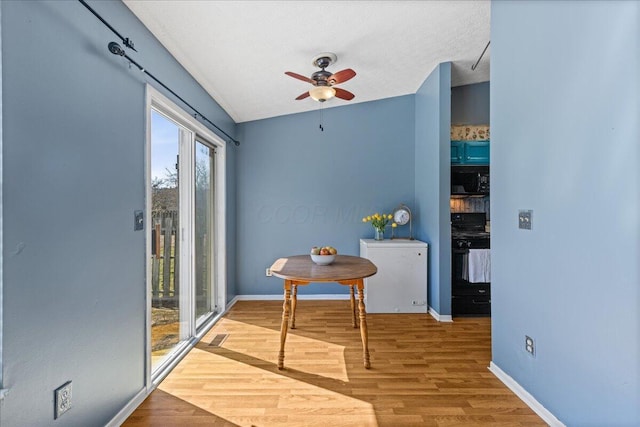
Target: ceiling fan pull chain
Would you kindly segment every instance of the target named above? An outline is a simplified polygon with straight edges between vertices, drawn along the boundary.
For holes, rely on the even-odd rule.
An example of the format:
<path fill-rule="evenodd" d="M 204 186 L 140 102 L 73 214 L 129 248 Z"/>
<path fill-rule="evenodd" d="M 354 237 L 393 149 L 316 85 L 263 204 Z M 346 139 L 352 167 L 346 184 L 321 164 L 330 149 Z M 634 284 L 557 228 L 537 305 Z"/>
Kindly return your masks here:
<path fill-rule="evenodd" d="M 324 131 L 322 123 L 323 123 L 323 117 L 322 102 L 320 105 L 320 121 L 319 128 L 321 131 L 322 132 Z"/>

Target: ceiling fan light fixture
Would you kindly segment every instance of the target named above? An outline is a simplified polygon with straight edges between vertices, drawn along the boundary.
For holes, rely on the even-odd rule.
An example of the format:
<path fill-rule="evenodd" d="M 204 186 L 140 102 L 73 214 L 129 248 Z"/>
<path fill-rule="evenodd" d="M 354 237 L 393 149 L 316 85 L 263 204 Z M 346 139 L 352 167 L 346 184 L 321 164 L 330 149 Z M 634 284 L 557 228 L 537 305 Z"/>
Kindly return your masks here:
<path fill-rule="evenodd" d="M 317 86 L 308 91 L 310 96 L 310 97 L 315 100 L 320 102 L 324 102 L 334 97 L 336 93 L 335 89 L 329 86 Z"/>

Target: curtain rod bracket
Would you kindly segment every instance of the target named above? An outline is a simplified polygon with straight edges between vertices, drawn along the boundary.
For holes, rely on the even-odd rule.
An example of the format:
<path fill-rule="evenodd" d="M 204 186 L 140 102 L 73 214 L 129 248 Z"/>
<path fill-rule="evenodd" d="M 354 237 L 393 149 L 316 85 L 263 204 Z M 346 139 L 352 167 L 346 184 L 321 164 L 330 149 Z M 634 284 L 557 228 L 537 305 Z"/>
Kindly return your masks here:
<path fill-rule="evenodd" d="M 133 41 L 128 38 L 125 38 L 123 41 L 123 43 L 125 46 L 126 47 L 133 50 L 137 52 L 138 51 L 134 48 L 134 44 Z"/>
<path fill-rule="evenodd" d="M 95 11 L 95 10 L 88 5 L 85 0 L 77 0 L 86 8 L 99 20 L 117 36 L 118 36 L 126 47 L 131 49 L 137 52 L 137 51 L 134 47 L 133 41 L 129 38 L 124 37 Z"/>
<path fill-rule="evenodd" d="M 232 137 L 201 113 L 194 107 L 176 93 L 152 74 L 130 57 L 118 43 L 113 41 L 108 44 L 108 49 L 112 54 L 126 58 L 130 62 L 128 63 L 134 65 L 142 72 L 151 78 L 192 110 L 194 111 L 194 118 L 200 117 L 209 123 L 228 138 L 232 142 L 237 146 L 239 146 L 240 142 Z"/>
<path fill-rule="evenodd" d="M 223 134 L 229 139 L 229 142 L 233 142 L 235 146 L 239 146 L 240 142 L 231 136 L 202 114 L 171 89 L 131 58 L 117 42 L 110 42 L 108 45 L 108 49 L 112 54 L 126 58 L 129 62 L 129 67 L 133 64 L 142 72 L 151 78 L 169 92 L 195 112 L 194 116 L 196 119 L 198 115 L 204 120 L 212 125 L 216 129 Z M 137 52 L 131 39 L 124 37 L 117 31 L 93 9 L 87 4 L 85 0 L 77 0 L 86 8 L 99 20 L 117 36 L 121 39 L 124 46 Z"/>

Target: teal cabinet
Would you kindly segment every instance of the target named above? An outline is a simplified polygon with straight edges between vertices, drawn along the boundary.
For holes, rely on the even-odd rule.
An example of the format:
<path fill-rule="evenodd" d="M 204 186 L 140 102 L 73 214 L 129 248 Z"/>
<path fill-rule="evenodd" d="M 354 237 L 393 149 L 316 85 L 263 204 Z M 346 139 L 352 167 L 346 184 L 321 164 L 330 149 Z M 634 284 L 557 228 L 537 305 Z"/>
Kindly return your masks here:
<path fill-rule="evenodd" d="M 451 164 L 458 164 L 481 165 L 488 165 L 490 161 L 490 145 L 489 141 L 451 141 Z"/>
<path fill-rule="evenodd" d="M 451 141 L 451 163 L 461 163 L 463 159 L 464 153 L 464 142 L 462 141 Z"/>
<path fill-rule="evenodd" d="M 465 143 L 464 163 L 469 164 L 489 164 L 490 156 L 489 141 L 471 141 Z"/>

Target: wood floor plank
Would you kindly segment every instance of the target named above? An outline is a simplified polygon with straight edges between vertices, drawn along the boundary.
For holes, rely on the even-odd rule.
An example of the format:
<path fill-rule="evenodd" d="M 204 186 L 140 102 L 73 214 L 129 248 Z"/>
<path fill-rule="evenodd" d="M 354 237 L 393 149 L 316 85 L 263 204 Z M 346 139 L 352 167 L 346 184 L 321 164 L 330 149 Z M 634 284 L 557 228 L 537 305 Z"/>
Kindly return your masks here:
<path fill-rule="evenodd" d="M 282 301 L 240 301 L 229 311 L 136 410 L 123 425 L 128 427 L 200 425 L 230 427 L 305 426 L 420 427 L 492 426 L 529 427 L 546 425 L 534 412 L 487 370 L 491 356 L 491 322 L 489 318 L 462 318 L 450 323 L 439 323 L 428 315 L 412 314 L 373 314 L 367 316 L 371 370 L 362 366 L 362 344 L 359 330 L 352 327 L 348 301 L 298 301 L 295 329 L 288 332 L 284 371 L 277 370 Z"/>

